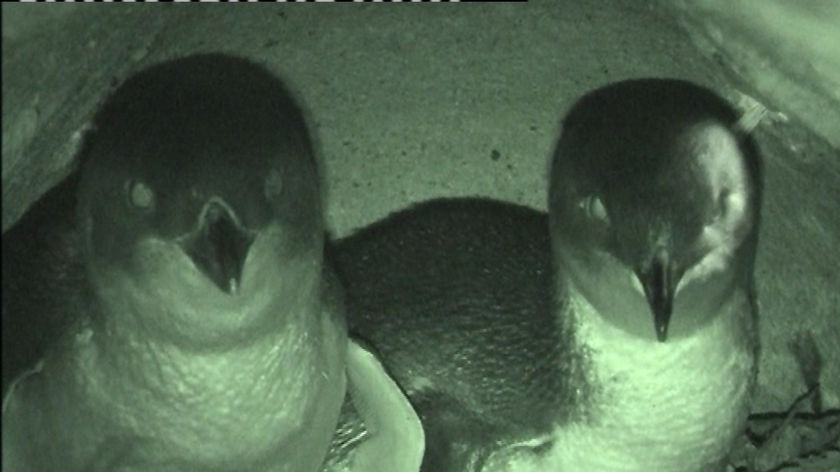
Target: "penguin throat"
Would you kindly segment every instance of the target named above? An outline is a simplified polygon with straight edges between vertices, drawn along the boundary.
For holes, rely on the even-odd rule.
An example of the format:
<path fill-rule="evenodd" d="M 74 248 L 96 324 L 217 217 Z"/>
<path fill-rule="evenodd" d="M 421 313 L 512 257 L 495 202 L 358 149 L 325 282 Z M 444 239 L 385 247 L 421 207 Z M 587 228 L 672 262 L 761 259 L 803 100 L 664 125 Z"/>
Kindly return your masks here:
<path fill-rule="evenodd" d="M 752 329 L 750 308 L 746 296 L 733 296 L 721 309 L 725 311 L 711 323 L 691 336 L 663 343 L 630 335 L 607 321 L 575 289 L 568 291 L 569 315 L 574 320 L 576 342 L 585 353 L 586 383 L 590 392 L 576 408 L 578 417 L 555 431 L 554 451 L 546 456 L 561 466 L 545 470 L 660 471 L 699 471 L 724 460 L 735 437 L 740 433 L 746 416 L 755 360 L 750 333 Z"/>

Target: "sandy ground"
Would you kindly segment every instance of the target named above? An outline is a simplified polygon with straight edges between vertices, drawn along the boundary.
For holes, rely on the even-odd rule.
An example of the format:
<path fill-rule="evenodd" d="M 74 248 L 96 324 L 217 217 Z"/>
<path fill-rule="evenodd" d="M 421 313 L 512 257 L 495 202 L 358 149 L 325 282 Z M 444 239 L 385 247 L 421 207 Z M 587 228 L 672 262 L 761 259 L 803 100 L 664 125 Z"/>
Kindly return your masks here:
<path fill-rule="evenodd" d="M 158 5 L 3 5 L 3 230 L 9 227 L 31 201 L 73 169 L 75 150 L 84 127 L 103 98 L 129 74 L 151 63 L 196 52 L 223 51 L 252 58 L 269 66 L 287 81 L 305 105 L 321 156 L 327 201 L 327 221 L 333 235 L 340 236 L 411 203 L 439 196 L 482 195 L 545 209 L 547 163 L 563 111 L 584 91 L 621 79 L 647 76 L 684 78 L 709 86 L 734 102 L 766 104 L 766 100 L 720 56 L 698 46 L 671 15 L 652 1 L 612 1 L 596 2 L 533 2 L 529 4 L 441 5 Z M 805 388 L 789 345 L 798 332 L 811 332 L 823 359 L 823 406 L 840 408 L 840 242 L 840 152 L 783 109 L 773 107 L 754 132 L 765 157 L 766 184 L 763 223 L 757 270 L 762 312 L 761 335 L 763 347 L 755 411 L 783 411 Z"/>

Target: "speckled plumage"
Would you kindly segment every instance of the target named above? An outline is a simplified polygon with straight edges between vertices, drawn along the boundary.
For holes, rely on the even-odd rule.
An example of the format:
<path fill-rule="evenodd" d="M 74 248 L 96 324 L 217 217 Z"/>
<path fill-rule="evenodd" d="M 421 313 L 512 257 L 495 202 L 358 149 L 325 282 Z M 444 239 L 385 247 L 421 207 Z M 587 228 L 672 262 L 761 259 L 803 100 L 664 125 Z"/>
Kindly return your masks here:
<path fill-rule="evenodd" d="M 475 460 L 476 449 L 491 450 L 490 441 L 540 434 L 550 429 L 556 419 L 546 412 L 562 412 L 568 387 L 570 346 L 555 340 L 567 338 L 565 327 L 557 323 L 550 298 L 552 279 L 547 216 L 526 207 L 477 199 L 451 199 L 425 203 L 385 219 L 339 242 L 331 254 L 348 295 L 349 330 L 372 343 L 399 384 L 405 389 L 418 410 L 426 430 L 428 455 L 423 470 L 458 470 Z"/>

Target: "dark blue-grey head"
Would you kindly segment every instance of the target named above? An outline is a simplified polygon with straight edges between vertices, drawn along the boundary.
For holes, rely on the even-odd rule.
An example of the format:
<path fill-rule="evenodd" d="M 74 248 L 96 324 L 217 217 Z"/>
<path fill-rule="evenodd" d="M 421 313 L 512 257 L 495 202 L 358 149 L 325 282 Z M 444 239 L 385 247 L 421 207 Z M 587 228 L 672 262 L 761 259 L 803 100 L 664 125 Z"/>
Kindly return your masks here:
<path fill-rule="evenodd" d="M 113 290 L 114 280 L 122 281 L 121 289 L 149 303 L 167 304 L 178 298 L 175 306 L 167 305 L 167 310 L 184 316 L 214 307 L 242 310 L 246 296 L 239 292 L 261 293 L 268 279 L 278 299 L 297 300 L 303 281 L 320 277 L 322 238 L 321 197 L 311 143 L 301 111 L 281 82 L 265 69 L 246 60 L 214 53 L 174 60 L 151 67 L 130 78 L 112 94 L 96 117 L 82 157 L 78 212 L 91 279 L 99 291 Z M 291 277 L 275 267 L 288 268 L 291 275 L 297 265 L 309 276 Z"/>
<path fill-rule="evenodd" d="M 737 113 L 722 99 L 709 90 L 684 81 L 664 79 L 642 79 L 615 83 L 588 93 L 575 104 L 566 117 L 552 163 L 549 202 L 553 246 L 558 267 L 598 311 L 625 330 L 645 337 L 654 332 L 660 341 L 665 341 L 669 333 L 687 333 L 708 321 L 731 290 L 751 277 L 760 209 L 760 167 L 754 143 L 737 130 Z M 653 318 L 653 331 L 641 320 Z"/>

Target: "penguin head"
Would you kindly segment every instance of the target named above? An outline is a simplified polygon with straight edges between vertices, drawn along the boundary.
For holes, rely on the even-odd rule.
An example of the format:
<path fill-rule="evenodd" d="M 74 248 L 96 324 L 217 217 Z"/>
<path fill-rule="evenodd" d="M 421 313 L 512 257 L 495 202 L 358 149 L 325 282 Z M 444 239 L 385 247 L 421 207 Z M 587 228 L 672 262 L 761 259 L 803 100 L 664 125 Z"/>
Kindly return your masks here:
<path fill-rule="evenodd" d="M 96 118 L 82 157 L 77 216 L 84 242 L 84 252 L 93 288 L 104 302 L 121 303 L 120 311 L 143 313 L 142 327 L 182 344 L 218 346 L 264 330 L 267 323 L 276 323 L 277 313 L 294 312 L 319 297 L 323 244 L 320 190 L 312 148 L 302 114 L 279 80 L 249 61 L 221 55 L 201 55 L 158 64 L 128 79 L 107 101 Z M 283 309 L 269 310 L 271 304 L 282 305 Z"/>
<path fill-rule="evenodd" d="M 553 250 L 558 273 L 562 273 L 604 318 L 636 336 L 660 340 L 687 335 L 710 321 L 734 288 L 750 282 L 759 220 L 760 180 L 757 154 L 753 142 L 736 130 L 736 114 L 718 95 L 682 80 L 644 79 L 621 82 L 588 93 L 568 112 L 552 162 L 549 204 Z"/>

